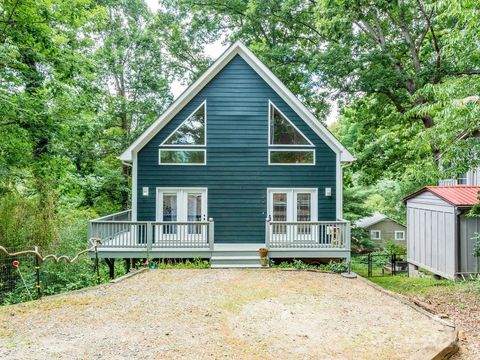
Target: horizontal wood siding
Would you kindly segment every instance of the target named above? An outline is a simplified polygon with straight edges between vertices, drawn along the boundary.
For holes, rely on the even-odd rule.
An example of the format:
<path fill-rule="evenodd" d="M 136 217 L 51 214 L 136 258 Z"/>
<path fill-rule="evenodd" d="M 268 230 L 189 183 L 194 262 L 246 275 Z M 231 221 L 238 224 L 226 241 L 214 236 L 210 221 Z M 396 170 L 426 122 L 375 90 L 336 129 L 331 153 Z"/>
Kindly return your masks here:
<path fill-rule="evenodd" d="M 336 155 L 314 132 L 271 88 L 238 54 L 234 59 L 151 140 L 138 154 L 137 220 L 155 220 L 156 187 L 208 187 L 208 216 L 215 220 L 215 242 L 233 243 L 238 242 L 264 242 L 265 222 L 267 207 L 267 187 L 301 187 L 318 188 L 318 220 L 336 220 Z M 158 149 L 163 140 L 205 99 L 207 100 L 207 166 L 178 166 L 174 165 L 158 166 Z M 268 103 L 269 99 L 316 145 L 316 166 L 268 166 Z M 144 185 L 150 188 L 148 197 L 141 196 Z M 332 187 L 332 197 L 325 197 L 325 187 Z"/>

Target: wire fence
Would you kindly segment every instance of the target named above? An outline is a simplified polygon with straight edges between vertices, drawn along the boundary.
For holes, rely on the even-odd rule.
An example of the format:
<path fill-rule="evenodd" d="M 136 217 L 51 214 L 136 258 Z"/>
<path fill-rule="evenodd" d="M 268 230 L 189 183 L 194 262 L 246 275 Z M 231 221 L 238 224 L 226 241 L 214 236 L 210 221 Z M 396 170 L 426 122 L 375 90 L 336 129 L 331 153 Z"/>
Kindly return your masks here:
<path fill-rule="evenodd" d="M 351 266 L 352 270 L 362 276 L 367 277 L 392 276 L 404 274 L 408 273 L 408 269 L 407 256 L 403 254 L 375 253 L 360 255 L 353 255 L 351 261 Z"/>
<path fill-rule="evenodd" d="M 51 255 L 42 258 L 37 248 L 31 249 L 20 249 L 10 248 L 0 252 L 0 305 L 10 304 L 37 299 L 45 295 L 50 295 L 66 291 L 73 290 L 100 283 L 109 280 L 108 271 L 100 262 L 98 258 L 90 259 L 86 254 L 89 250 L 80 253 L 72 259 L 65 257 L 58 257 Z"/>

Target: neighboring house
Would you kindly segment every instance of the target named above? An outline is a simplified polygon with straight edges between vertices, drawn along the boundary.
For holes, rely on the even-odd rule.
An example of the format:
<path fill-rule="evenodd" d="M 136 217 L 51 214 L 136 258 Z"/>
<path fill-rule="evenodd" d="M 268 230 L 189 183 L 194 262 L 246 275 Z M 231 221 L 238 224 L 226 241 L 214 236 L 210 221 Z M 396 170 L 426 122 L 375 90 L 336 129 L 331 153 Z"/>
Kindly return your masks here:
<path fill-rule="evenodd" d="M 371 240 L 377 242 L 383 242 L 387 240 L 393 240 L 398 243 L 406 245 L 406 226 L 394 220 L 383 214 L 376 212 L 371 216 L 360 219 L 355 223 L 356 228 L 357 227 L 363 228 L 369 232 Z"/>
<path fill-rule="evenodd" d="M 480 186 L 480 166 L 479 168 L 473 169 L 468 171 L 467 173 L 460 177 L 456 179 L 443 179 L 439 181 L 439 185 L 442 186 L 452 186 L 461 185 L 476 186 Z"/>
<path fill-rule="evenodd" d="M 480 167 L 476 168 L 471 169 L 461 176 L 457 178 L 443 179 L 440 180 L 438 186 L 454 186 L 461 185 L 476 186 L 480 186 Z M 457 141 L 461 141 L 470 138 L 478 139 L 480 143 L 480 130 L 476 130 L 471 133 L 463 133 L 458 137 Z M 436 159 L 439 161 L 440 170 L 442 166 L 441 162 L 442 154 L 439 154 Z M 473 152 L 474 159 L 478 155 L 478 151 L 477 153 Z M 480 101 L 477 96 L 474 101 Z"/>
<path fill-rule="evenodd" d="M 90 238 L 101 238 L 103 242 L 99 249 L 99 256 L 106 258 L 209 258 L 214 266 L 259 266 L 258 249 L 267 246 L 270 258 L 350 258 L 349 222 L 342 220 L 342 164 L 353 161 L 353 157 L 340 143 L 248 48 L 237 41 L 197 80 L 120 156 L 120 160 L 132 165 L 132 210 L 90 221 Z"/>
<path fill-rule="evenodd" d="M 480 190 L 480 186 L 428 186 L 408 196 L 404 200 L 407 206 L 408 246 L 407 244 L 408 261 L 410 265 L 410 271 L 413 272 L 420 267 L 443 277 L 453 279 L 459 276 L 480 273 L 480 259 L 474 256 L 474 238 L 480 231 L 480 219 L 466 216 L 469 211 L 478 201 L 478 194 Z"/>

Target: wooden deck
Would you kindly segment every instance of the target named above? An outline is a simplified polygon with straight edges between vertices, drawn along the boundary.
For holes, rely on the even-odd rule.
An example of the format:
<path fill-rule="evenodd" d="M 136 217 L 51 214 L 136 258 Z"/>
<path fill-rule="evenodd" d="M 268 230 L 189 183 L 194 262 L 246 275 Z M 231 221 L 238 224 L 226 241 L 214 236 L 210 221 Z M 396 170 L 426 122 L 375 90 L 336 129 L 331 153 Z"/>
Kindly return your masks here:
<path fill-rule="evenodd" d="M 244 257 L 258 256 L 258 249 L 264 247 L 268 249 L 270 258 L 350 258 L 350 222 L 344 221 L 289 222 L 266 221 L 264 242 L 255 243 L 222 243 L 221 239 L 215 238 L 214 227 L 214 221 L 170 222 L 131 221 L 129 211 L 94 220 L 89 223 L 89 239 L 98 239 L 102 242 L 98 247 L 98 255 L 103 258 L 157 258 L 162 259 L 173 258 L 193 258 L 198 257 L 206 259 L 219 258 L 231 256 Z"/>

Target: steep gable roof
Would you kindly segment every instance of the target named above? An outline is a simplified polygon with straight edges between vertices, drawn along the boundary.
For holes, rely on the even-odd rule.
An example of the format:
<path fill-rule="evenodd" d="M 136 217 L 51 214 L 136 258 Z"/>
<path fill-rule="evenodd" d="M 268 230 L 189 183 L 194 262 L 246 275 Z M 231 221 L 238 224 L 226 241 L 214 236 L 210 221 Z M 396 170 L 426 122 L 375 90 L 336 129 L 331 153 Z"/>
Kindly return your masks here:
<path fill-rule="evenodd" d="M 427 186 L 404 198 L 404 203 L 418 195 L 427 191 L 432 193 L 438 197 L 454 206 L 472 206 L 478 203 L 478 195 L 480 191 L 480 186 Z"/>
<path fill-rule="evenodd" d="M 315 132 L 333 151 L 339 154 L 341 162 L 350 162 L 355 160 L 351 154 L 335 137 L 329 130 L 318 121 L 315 117 L 278 78 L 245 46 L 241 42 L 237 41 L 224 52 L 211 66 L 207 71 L 203 74 L 175 100 L 171 106 L 148 128 L 118 157 L 123 161 L 132 161 L 134 153 L 140 150 L 191 100 L 237 55 L 241 56 L 259 75 L 262 79 L 266 81 L 272 88 Z"/>

